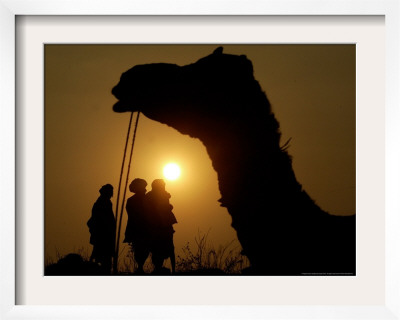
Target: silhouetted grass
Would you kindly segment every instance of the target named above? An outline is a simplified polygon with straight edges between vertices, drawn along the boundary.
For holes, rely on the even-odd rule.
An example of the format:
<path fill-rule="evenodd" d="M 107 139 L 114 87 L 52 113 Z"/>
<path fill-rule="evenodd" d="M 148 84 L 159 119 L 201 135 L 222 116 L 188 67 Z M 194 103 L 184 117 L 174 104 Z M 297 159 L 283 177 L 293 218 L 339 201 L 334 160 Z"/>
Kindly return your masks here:
<path fill-rule="evenodd" d="M 224 245 L 220 245 L 216 250 L 213 245 L 208 242 L 208 231 L 205 235 L 199 231 L 195 239 L 196 248 L 193 251 L 189 242 L 182 249 L 183 255 L 177 255 L 177 263 L 176 265 L 177 273 L 196 273 L 199 271 L 215 270 L 215 271 L 219 270 L 226 274 L 240 274 L 243 269 L 249 266 L 249 262 L 247 258 L 241 254 L 241 249 L 240 245 L 235 245 L 236 239 Z"/>
<path fill-rule="evenodd" d="M 241 255 L 241 248 L 236 239 L 224 245 L 220 245 L 217 249 L 209 242 L 208 238 L 209 232 L 204 234 L 199 231 L 194 240 L 194 246 L 191 246 L 189 242 L 180 250 L 180 254 L 176 254 L 176 274 L 193 275 L 224 275 L 222 274 L 230 275 L 241 274 L 242 270 L 250 265 L 247 257 Z M 134 274 L 137 270 L 137 265 L 134 259 L 134 254 L 130 246 L 126 244 L 121 249 L 119 256 L 118 267 L 118 273 L 127 275 Z M 82 247 L 73 250 L 71 253 L 76 254 L 82 257 L 83 262 L 89 262 L 91 249 Z M 57 249 L 55 258 L 46 257 L 45 268 L 55 264 L 65 257 Z M 146 274 L 150 274 L 155 270 L 150 257 L 145 261 L 144 270 Z M 168 258 L 164 263 L 164 267 L 171 268 L 170 261 Z"/>
<path fill-rule="evenodd" d="M 136 262 L 134 259 L 134 254 L 130 245 L 126 245 L 123 249 L 120 254 L 120 257 L 122 252 L 126 251 L 126 253 L 123 258 L 124 259 L 119 258 L 119 268 L 118 266 L 119 273 L 126 274 L 131 274 L 136 272 L 138 267 Z M 146 261 L 143 268 L 146 274 L 150 274 L 153 272 L 154 268 L 153 264 L 152 264 L 150 256 L 149 256 Z"/>
<path fill-rule="evenodd" d="M 83 247 L 78 248 L 74 247 L 72 251 L 67 254 L 77 254 L 81 256 L 84 261 L 88 262 L 90 258 L 91 253 L 91 249 Z M 55 257 L 46 256 L 45 261 L 45 267 L 49 266 L 49 265 L 57 263 L 59 260 L 66 256 L 66 255 L 61 254 L 59 250 L 55 247 Z"/>

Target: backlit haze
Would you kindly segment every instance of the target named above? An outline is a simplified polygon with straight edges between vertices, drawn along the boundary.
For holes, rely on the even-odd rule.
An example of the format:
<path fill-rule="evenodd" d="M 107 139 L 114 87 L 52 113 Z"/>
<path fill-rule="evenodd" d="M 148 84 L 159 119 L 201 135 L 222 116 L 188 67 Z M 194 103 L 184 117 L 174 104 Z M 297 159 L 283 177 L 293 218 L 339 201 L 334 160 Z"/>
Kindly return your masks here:
<path fill-rule="evenodd" d="M 100 186 L 109 183 L 114 186 L 114 196 L 111 200 L 115 208 L 120 171 L 130 113 L 114 113 L 111 108 L 116 101 L 110 91 L 118 82 L 121 74 L 135 65 L 160 62 L 186 65 L 212 53 L 220 44 L 212 45 L 45 45 L 45 258 L 49 259 L 82 249 L 90 254 L 89 233 L 86 223 L 90 217 L 93 204 L 98 197 Z M 253 63 L 255 77 L 268 96 L 282 132 L 282 145 L 291 137 L 289 153 L 293 158 L 293 165 L 298 181 L 322 209 L 334 214 L 355 214 L 355 45 L 224 45 L 224 53 L 245 54 Z M 174 227 L 175 252 L 178 256 L 186 242 L 193 244 L 196 233 L 209 233 L 209 241 L 217 247 L 236 239 L 236 231 L 230 226 L 231 219 L 226 209 L 219 206 L 217 201 L 220 197 L 216 173 L 213 169 L 205 148 L 200 141 L 181 134 L 173 128 L 150 120 L 141 114 L 138 126 L 129 182 L 134 178 L 144 178 L 148 183 L 148 192 L 153 179 L 163 178 L 178 222 Z M 175 162 L 181 168 L 180 177 L 170 181 L 163 176 L 164 165 Z M 126 211 L 124 211 L 121 234 L 122 241 L 126 223 Z M 120 248 L 124 256 L 127 252 L 127 246 L 123 243 Z M 128 190 L 127 197 L 132 195 Z"/>
<path fill-rule="evenodd" d="M 181 174 L 181 170 L 178 164 L 174 163 L 169 163 L 165 165 L 163 171 L 164 177 L 168 180 L 175 180 L 179 178 Z"/>

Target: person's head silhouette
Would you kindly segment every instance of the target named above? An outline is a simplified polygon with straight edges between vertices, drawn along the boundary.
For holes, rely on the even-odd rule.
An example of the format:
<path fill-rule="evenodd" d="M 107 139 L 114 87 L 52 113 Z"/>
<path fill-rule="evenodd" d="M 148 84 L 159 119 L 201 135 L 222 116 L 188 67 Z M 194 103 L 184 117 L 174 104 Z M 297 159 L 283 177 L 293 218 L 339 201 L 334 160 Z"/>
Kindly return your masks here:
<path fill-rule="evenodd" d="M 133 193 L 137 193 L 141 194 L 142 193 L 146 193 L 146 189 L 147 183 L 144 179 L 137 178 L 133 180 L 129 186 L 129 190 Z"/>
<path fill-rule="evenodd" d="M 166 185 L 163 179 L 155 179 L 152 183 L 152 190 L 155 191 L 165 191 L 165 185 Z"/>
<path fill-rule="evenodd" d="M 110 198 L 113 196 L 113 186 L 110 184 L 106 184 L 101 187 L 99 191 L 101 196 L 103 197 Z"/>

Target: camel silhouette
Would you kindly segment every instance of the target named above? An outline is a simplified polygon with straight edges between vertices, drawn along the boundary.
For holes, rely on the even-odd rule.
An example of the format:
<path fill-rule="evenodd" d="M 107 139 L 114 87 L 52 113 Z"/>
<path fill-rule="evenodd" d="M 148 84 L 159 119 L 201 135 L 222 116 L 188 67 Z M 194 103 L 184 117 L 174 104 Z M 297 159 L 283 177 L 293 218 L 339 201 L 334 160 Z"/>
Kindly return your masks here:
<path fill-rule="evenodd" d="M 158 63 L 135 66 L 121 75 L 120 81 L 111 91 L 118 101 L 112 109 L 116 112 L 139 111 L 149 118 L 172 127 L 182 133 L 201 140 L 205 146 L 217 174 L 221 196 L 221 206 L 226 207 L 232 218 L 232 226 L 236 231 L 244 252 L 252 266 L 246 271 L 250 274 L 262 275 L 339 274 L 355 275 L 356 266 L 356 224 L 355 214 L 348 216 L 336 216 L 323 211 L 309 196 L 296 179 L 287 147 L 280 144 L 281 135 L 278 122 L 272 112 L 270 102 L 253 75 L 253 65 L 245 55 L 224 54 L 221 46 L 211 54 L 192 64 L 184 66 L 162 63 Z"/>

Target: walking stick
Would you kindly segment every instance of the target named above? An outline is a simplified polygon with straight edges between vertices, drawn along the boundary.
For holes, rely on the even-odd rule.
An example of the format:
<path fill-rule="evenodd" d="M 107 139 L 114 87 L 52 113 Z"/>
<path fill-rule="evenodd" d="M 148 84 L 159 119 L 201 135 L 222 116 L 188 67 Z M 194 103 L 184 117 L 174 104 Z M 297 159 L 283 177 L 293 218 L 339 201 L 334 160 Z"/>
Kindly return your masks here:
<path fill-rule="evenodd" d="M 138 123 L 140 112 L 138 112 L 135 124 L 135 127 L 132 142 L 126 178 L 120 212 L 118 221 L 118 210 L 119 206 L 120 189 L 123 173 L 125 162 L 127 146 L 129 139 L 130 130 L 132 121 L 133 111 L 130 118 L 127 137 L 125 147 L 121 170 L 120 179 L 119 181 L 118 192 L 116 210 L 116 221 L 118 224 L 116 235 L 115 251 L 113 265 L 113 273 L 116 274 L 118 273 L 118 266 L 119 244 L 120 234 L 121 228 L 122 218 L 125 200 L 127 186 L 129 179 L 130 168 L 131 164 L 134 145 L 135 142 Z"/>

